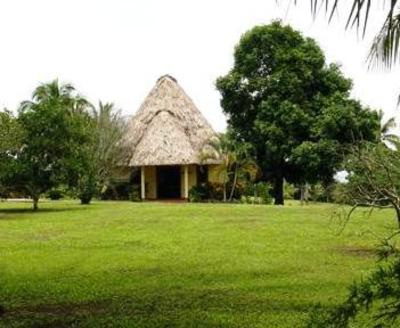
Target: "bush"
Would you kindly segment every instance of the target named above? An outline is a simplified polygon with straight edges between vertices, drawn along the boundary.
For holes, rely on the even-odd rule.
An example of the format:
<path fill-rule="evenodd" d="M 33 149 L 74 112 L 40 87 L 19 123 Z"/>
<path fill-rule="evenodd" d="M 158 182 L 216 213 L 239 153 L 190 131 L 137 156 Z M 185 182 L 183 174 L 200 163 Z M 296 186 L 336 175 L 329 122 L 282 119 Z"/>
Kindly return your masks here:
<path fill-rule="evenodd" d="M 140 189 L 139 185 L 134 185 L 131 187 L 131 191 L 129 193 L 129 200 L 135 202 L 141 201 Z"/>
<path fill-rule="evenodd" d="M 77 194 L 77 196 L 80 200 L 82 205 L 86 205 L 90 204 L 91 200 L 95 196 L 96 192 L 96 185 L 93 177 L 89 176 L 84 176 L 86 177 L 83 177 L 79 184 Z"/>
<path fill-rule="evenodd" d="M 296 191 L 296 187 L 292 184 L 288 183 L 285 180 L 284 187 L 284 199 L 286 200 L 290 200 L 294 199 L 294 195 Z"/>
<path fill-rule="evenodd" d="M 65 189 L 61 188 L 63 187 L 58 187 L 50 190 L 46 193 L 46 197 L 52 200 L 59 200 L 65 197 Z"/>
<path fill-rule="evenodd" d="M 345 183 L 339 183 L 339 182 L 334 184 L 331 188 L 331 193 L 330 198 L 331 196 L 331 201 L 338 204 L 351 204 L 351 198 L 348 193 L 347 187 Z"/>
<path fill-rule="evenodd" d="M 272 202 L 272 197 L 270 193 L 272 189 L 271 185 L 269 183 L 263 182 L 258 182 L 255 186 L 256 196 L 260 198 L 261 199 L 263 204 L 271 204 Z"/>
<path fill-rule="evenodd" d="M 1 187 L 1 184 L 0 186 L 0 199 L 5 199 L 9 198 L 9 193 L 6 189 Z"/>
<path fill-rule="evenodd" d="M 214 183 L 206 182 L 208 183 L 203 183 L 199 185 L 195 186 L 192 187 L 189 192 L 189 201 L 192 202 L 212 201 L 222 201 L 223 199 L 223 184 L 219 183 Z"/>
<path fill-rule="evenodd" d="M 208 191 L 206 185 L 207 184 L 199 184 L 201 185 L 194 186 L 190 189 L 189 194 L 189 202 L 200 202 L 206 200 L 208 196 Z"/>
<path fill-rule="evenodd" d="M 132 192 L 134 187 L 131 183 L 127 182 L 111 182 L 110 184 L 106 186 L 105 190 L 100 194 L 100 198 L 103 200 L 132 200 L 131 196 L 135 196 L 136 195 L 131 195 Z M 138 190 L 138 198 L 140 196 L 139 189 Z"/>
<path fill-rule="evenodd" d="M 271 204 L 273 199 L 271 195 L 272 186 L 268 183 L 264 182 L 257 182 L 259 183 L 252 184 L 248 184 L 244 189 L 244 194 L 241 199 L 244 202 L 251 204 L 257 203 L 258 204 Z"/>

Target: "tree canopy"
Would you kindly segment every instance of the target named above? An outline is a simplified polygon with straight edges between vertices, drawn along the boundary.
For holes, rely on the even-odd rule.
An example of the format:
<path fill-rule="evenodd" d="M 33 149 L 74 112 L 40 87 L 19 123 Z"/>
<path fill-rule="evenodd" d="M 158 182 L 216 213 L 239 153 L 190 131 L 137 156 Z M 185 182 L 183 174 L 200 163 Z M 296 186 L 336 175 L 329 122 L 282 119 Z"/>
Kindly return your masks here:
<path fill-rule="evenodd" d="M 13 190 L 22 192 L 32 197 L 34 209 L 37 209 L 40 195 L 61 182 L 70 183 L 75 172 L 81 169 L 82 165 L 78 160 L 78 149 L 90 139 L 86 129 L 87 119 L 86 109 L 88 102 L 77 94 L 72 86 L 67 84 L 60 85 L 57 80 L 47 84 L 42 84 L 34 91 L 32 100 L 24 101 L 19 108 L 19 114 L 15 123 L 23 130 L 19 148 L 14 151 L 3 171 L 0 174 L 0 180 L 2 184 L 10 186 Z M 9 154 L 11 148 L 9 144 L 6 148 Z"/>
<path fill-rule="evenodd" d="M 312 182 L 316 181 L 329 182 L 340 167 L 342 156 L 348 144 L 361 140 L 379 140 L 379 113 L 365 108 L 357 101 L 350 99 L 351 81 L 345 78 L 336 64 L 327 65 L 323 52 L 314 40 L 305 37 L 288 26 L 284 26 L 278 21 L 269 25 L 257 26 L 243 35 L 234 52 L 234 66 L 228 74 L 218 79 L 216 85 L 222 96 L 221 105 L 228 118 L 228 123 L 235 133 L 237 139 L 250 143 L 255 147 L 257 161 L 266 179 L 271 179 L 274 183 L 275 204 L 283 204 L 283 183 L 284 179 L 294 183 Z"/>

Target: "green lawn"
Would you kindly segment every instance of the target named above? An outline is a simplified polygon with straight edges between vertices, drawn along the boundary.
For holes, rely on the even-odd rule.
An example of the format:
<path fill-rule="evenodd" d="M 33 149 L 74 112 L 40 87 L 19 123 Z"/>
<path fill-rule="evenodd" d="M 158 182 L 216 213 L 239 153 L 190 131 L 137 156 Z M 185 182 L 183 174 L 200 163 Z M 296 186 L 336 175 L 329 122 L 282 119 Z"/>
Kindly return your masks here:
<path fill-rule="evenodd" d="M 383 235 L 396 224 L 391 211 L 376 212 L 368 218 L 359 211 L 339 236 L 336 232 L 339 226 L 331 219 L 332 205 L 299 206 L 294 204 L 283 207 L 240 205 L 131 203 L 127 202 L 98 202 L 88 206 L 81 206 L 73 202 L 42 202 L 40 211 L 36 213 L 29 212 L 30 204 L 5 202 L 0 204 L 0 304 L 4 306 L 5 313 L 0 319 L 0 326 L 10 327 L 300 327 L 311 306 L 318 302 L 328 306 L 340 302 L 346 296 L 346 286 L 352 281 L 366 275 L 374 264 L 375 260 L 371 250 L 378 238 L 368 231 Z"/>

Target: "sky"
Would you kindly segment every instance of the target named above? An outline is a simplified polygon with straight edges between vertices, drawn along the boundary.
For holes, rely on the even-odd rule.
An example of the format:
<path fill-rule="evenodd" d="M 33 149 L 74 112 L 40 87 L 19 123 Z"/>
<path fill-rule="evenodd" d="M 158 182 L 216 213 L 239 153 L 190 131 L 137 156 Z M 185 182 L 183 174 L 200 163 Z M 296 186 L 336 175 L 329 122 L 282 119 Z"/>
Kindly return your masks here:
<path fill-rule="evenodd" d="M 322 12 L 314 22 L 310 13 L 309 0 L 302 0 L 298 6 L 290 5 L 291 1 L 259 0 L 205 0 L 199 1 L 177 0 L 15 0 L 0 0 L 0 106 L 15 111 L 20 102 L 29 98 L 37 85 L 57 78 L 62 82 L 72 83 L 80 93 L 94 103 L 99 101 L 112 102 L 126 115 L 134 114 L 160 75 L 169 74 L 176 78 L 217 132 L 226 128 L 226 119 L 219 104 L 220 96 L 215 87 L 215 80 L 229 71 L 233 64 L 233 51 L 242 34 L 256 25 L 267 24 L 274 20 L 279 19 L 299 30 L 305 35 L 316 39 L 326 55 L 327 61 L 341 64 L 343 72 L 354 81 L 353 96 L 372 108 L 383 109 L 386 119 L 396 114 L 396 106 L 400 85 L 397 67 L 390 72 L 379 70 L 369 70 L 365 61 L 372 38 L 382 22 L 384 12 L 374 7 L 377 13 L 371 18 L 366 37 L 362 38 L 354 31 L 345 31 L 344 25 L 346 12 L 341 13 L 329 24 Z"/>

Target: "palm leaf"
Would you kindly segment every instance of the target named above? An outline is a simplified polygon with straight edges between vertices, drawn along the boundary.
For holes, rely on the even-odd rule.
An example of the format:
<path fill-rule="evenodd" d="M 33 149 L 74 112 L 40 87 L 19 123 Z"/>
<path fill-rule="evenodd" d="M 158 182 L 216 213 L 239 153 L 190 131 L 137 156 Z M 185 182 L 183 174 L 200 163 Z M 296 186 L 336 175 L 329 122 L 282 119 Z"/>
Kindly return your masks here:
<path fill-rule="evenodd" d="M 398 5 L 399 0 L 389 0 L 387 1 L 375 1 L 374 4 L 383 6 L 383 9 L 386 10 L 386 18 L 380 30 L 375 37 L 370 49 L 368 60 L 369 66 L 377 66 L 381 64 L 386 67 L 390 68 L 397 63 L 399 53 L 398 52 L 400 40 L 400 9 Z M 318 12 L 318 8 L 322 6 L 325 8 L 325 12 L 329 14 L 329 23 L 332 19 L 334 14 L 338 12 L 339 8 L 339 4 L 344 4 L 346 9 L 349 5 L 345 27 L 347 28 L 355 28 L 362 31 L 362 36 L 365 36 L 371 12 L 372 0 L 354 0 L 350 1 L 330 0 L 310 0 L 311 12 L 315 19 Z M 297 0 L 292 1 L 297 4 Z"/>

